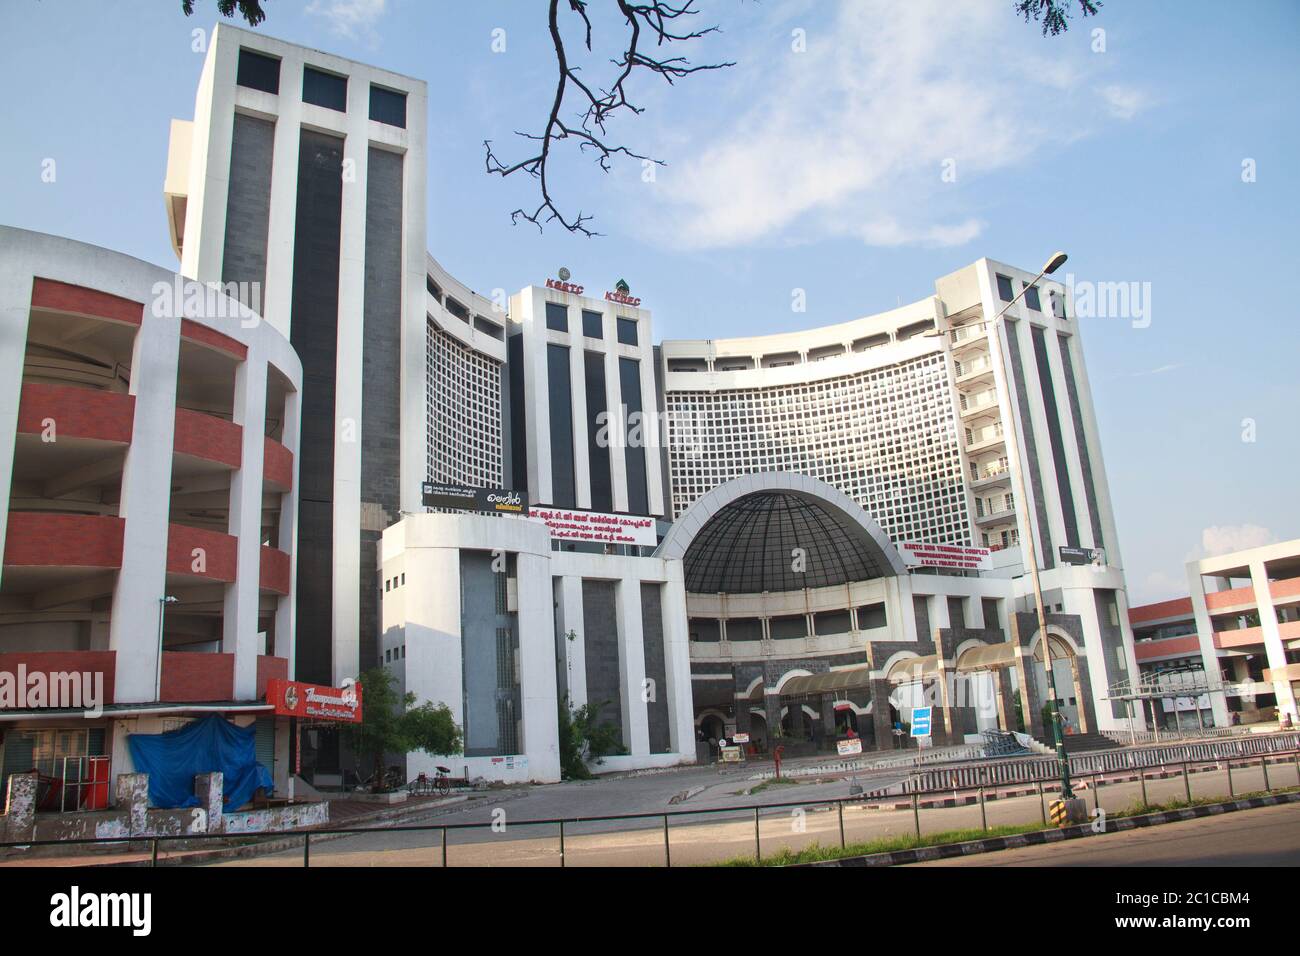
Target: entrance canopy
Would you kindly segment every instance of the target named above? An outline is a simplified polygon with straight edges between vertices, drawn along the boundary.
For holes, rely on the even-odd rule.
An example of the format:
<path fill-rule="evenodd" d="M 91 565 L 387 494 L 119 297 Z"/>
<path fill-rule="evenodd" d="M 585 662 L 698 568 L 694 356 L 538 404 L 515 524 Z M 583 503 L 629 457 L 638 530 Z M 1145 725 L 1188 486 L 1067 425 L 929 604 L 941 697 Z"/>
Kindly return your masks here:
<path fill-rule="evenodd" d="M 865 688 L 869 687 L 871 682 L 869 665 L 862 665 L 811 675 L 801 675 L 790 678 L 781 688 L 780 693 L 781 697 L 812 696 Z"/>
<path fill-rule="evenodd" d="M 875 521 L 854 501 L 828 484 L 796 473 L 770 472 L 733 480 L 702 496 L 676 521 L 656 553 L 658 557 L 682 559 L 687 592 L 750 594 L 825 587 L 901 574 L 906 570 L 898 553 Z"/>

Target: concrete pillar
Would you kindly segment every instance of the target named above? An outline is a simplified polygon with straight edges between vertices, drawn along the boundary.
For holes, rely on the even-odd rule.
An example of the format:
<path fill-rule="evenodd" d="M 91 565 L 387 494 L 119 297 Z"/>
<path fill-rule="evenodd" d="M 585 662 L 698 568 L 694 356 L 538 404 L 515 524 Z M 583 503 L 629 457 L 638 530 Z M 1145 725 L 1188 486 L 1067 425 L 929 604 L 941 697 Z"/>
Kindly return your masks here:
<path fill-rule="evenodd" d="M 116 776 L 115 783 L 115 805 L 118 811 L 127 813 L 128 822 L 128 832 L 131 836 L 145 833 L 147 829 L 147 821 L 146 812 L 148 804 L 148 775 L 143 773 L 123 773 Z"/>
<path fill-rule="evenodd" d="M 624 742 L 630 754 L 640 756 L 649 755 L 648 707 L 645 698 L 645 662 L 642 629 L 642 608 L 639 578 L 628 576 L 617 582 L 615 591 L 616 619 L 620 652 L 619 657 L 621 711 Z"/>
<path fill-rule="evenodd" d="M 552 591 L 549 556 L 519 552 L 516 561 L 517 578 L 521 709 L 523 718 L 523 749 L 529 761 L 529 779 L 544 781 L 558 781 L 560 776 L 558 732 L 558 706 L 554 654 Z"/>
<path fill-rule="evenodd" d="M 242 427 L 241 467 L 232 475 L 229 502 L 228 533 L 236 538 L 238 574 L 235 582 L 226 586 L 224 595 L 222 651 L 234 655 L 234 700 L 255 700 L 259 626 L 262 497 L 267 369 L 263 358 L 254 351 L 236 370 L 232 420 Z"/>
<path fill-rule="evenodd" d="M 690 659 L 690 646 L 683 570 L 680 562 L 671 562 L 668 566 L 668 578 L 661 590 L 661 605 L 666 687 L 660 691 L 668 695 L 668 713 L 671 749 L 684 757 L 694 758 L 695 746 L 693 699 Z"/>
<path fill-rule="evenodd" d="M 836 730 L 835 711 L 834 707 L 835 699 L 835 694 L 822 694 L 821 699 L 821 723 L 824 735 L 828 737 L 836 737 Z"/>
<path fill-rule="evenodd" d="M 1015 722 L 1014 682 L 1010 668 L 999 668 L 995 673 L 995 692 L 997 696 L 998 715 L 1000 728 L 1006 732 L 1015 732 L 1017 728 Z"/>
<path fill-rule="evenodd" d="M 125 519 L 122 562 L 112 600 L 108 646 L 116 652 L 115 703 L 142 703 L 156 700 L 160 603 L 165 594 L 166 555 L 168 551 L 169 517 L 157 504 L 170 498 L 180 324 L 179 314 L 166 314 L 184 305 L 161 295 L 143 313 L 142 326 L 135 338 L 129 391 L 135 398 L 133 436 L 149 436 L 149 441 L 133 440 L 125 455 L 118 515 Z"/>
<path fill-rule="evenodd" d="M 1288 664 L 1265 567 L 1263 561 L 1252 561 L 1250 565 L 1251 582 L 1259 617 L 1268 666 L 1280 678 L 1272 680 L 1272 687 L 1276 698 L 1279 722 L 1286 715 L 1290 716 L 1292 727 L 1300 726 L 1300 715 L 1297 711 L 1297 703 L 1291 682 L 1286 676 Z"/>
<path fill-rule="evenodd" d="M 6 841 L 20 841 L 31 837 L 34 827 L 35 819 L 38 776 L 36 772 L 11 774 L 8 780 L 7 786 L 3 835 Z"/>
<path fill-rule="evenodd" d="M 568 575 L 558 579 L 555 588 L 558 606 L 557 623 L 563 659 L 561 663 L 566 671 L 570 704 L 576 710 L 588 703 L 585 646 L 585 628 L 583 615 L 582 580 L 579 576 Z"/>
<path fill-rule="evenodd" d="M 291 678 L 296 674 L 296 653 L 295 630 L 297 565 L 296 561 L 300 446 L 300 394 L 295 392 L 287 395 L 283 415 L 282 443 L 294 456 L 291 492 L 281 495 L 281 506 L 278 533 L 278 548 L 291 555 L 289 594 L 279 597 L 275 617 L 274 649 L 269 649 L 274 655 L 288 660 L 288 673 Z"/>
<path fill-rule="evenodd" d="M 194 792 L 207 816 L 206 830 L 210 833 L 222 832 L 224 825 L 223 811 L 224 789 L 224 775 L 220 772 L 197 774 L 194 779 Z"/>
<path fill-rule="evenodd" d="M 873 725 L 875 733 L 877 750 L 892 750 L 895 746 L 892 723 L 890 719 L 889 696 L 891 689 L 891 683 L 884 679 L 873 678 L 871 682 L 872 708 Z"/>
<path fill-rule="evenodd" d="M 15 436 L 23 381 L 23 371 L 33 282 L 29 265 L 18 251 L 6 246 L 0 253 L 0 434 Z M 0 494 L 7 507 L 0 508 L 0 554 L 4 553 L 15 444 L 11 437 L 0 444 Z"/>
<path fill-rule="evenodd" d="M 954 723 L 949 682 L 951 674 L 942 658 L 938 662 L 938 668 L 935 678 L 939 692 L 934 696 L 942 717 L 942 741 L 948 743 L 958 742 L 957 738 L 963 735 L 957 733 Z M 932 721 L 932 728 L 937 730 L 936 722 Z M 939 733 L 932 736 L 938 737 Z"/>
<path fill-rule="evenodd" d="M 1022 705 L 1022 712 L 1027 733 L 1034 737 L 1041 737 L 1044 732 L 1040 704 L 1036 701 L 1032 692 L 1028 668 L 1042 666 L 1035 658 L 1022 647 L 1016 646 L 1016 675 L 1019 687 Z"/>
<path fill-rule="evenodd" d="M 1084 698 L 1080 678 L 1080 670 L 1077 656 L 1071 655 L 1070 660 L 1073 690 L 1077 704 L 1076 709 L 1079 719 L 1081 733 L 1088 733 L 1094 730 L 1088 717 L 1091 701 Z"/>
<path fill-rule="evenodd" d="M 765 693 L 763 698 L 767 727 L 769 751 L 776 746 L 778 735 L 782 732 L 781 709 L 781 700 L 778 694 L 771 693 Z"/>
<path fill-rule="evenodd" d="M 1196 634 L 1205 675 L 1212 682 L 1218 681 L 1220 672 L 1218 652 L 1213 642 L 1214 632 L 1205 597 L 1205 580 L 1199 569 L 1199 562 L 1193 561 L 1186 564 L 1186 573 L 1196 627 Z M 1216 727 L 1230 727 L 1230 719 L 1226 696 L 1222 691 L 1209 694 Z"/>

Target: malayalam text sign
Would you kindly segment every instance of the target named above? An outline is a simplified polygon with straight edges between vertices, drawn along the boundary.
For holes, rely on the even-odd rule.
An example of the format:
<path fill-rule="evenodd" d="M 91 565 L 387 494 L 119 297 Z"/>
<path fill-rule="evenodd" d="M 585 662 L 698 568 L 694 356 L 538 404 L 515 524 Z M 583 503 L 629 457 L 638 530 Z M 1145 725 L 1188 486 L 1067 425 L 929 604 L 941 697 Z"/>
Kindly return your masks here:
<path fill-rule="evenodd" d="M 657 543 L 654 517 L 614 514 L 537 506 L 532 506 L 529 512 L 531 517 L 540 518 L 546 525 L 553 539 L 654 547 Z"/>

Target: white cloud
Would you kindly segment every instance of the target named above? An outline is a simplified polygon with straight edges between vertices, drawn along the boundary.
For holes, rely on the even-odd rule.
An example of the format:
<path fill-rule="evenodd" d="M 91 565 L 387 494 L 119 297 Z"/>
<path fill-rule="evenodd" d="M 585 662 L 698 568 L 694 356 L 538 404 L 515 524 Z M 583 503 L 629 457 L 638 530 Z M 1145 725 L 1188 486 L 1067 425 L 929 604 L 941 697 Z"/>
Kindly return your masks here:
<path fill-rule="evenodd" d="M 1206 528 L 1202 531 L 1201 542 L 1202 557 L 1211 557 L 1262 546 L 1273 543 L 1277 540 L 1271 531 L 1263 527 L 1251 524 L 1215 526 Z"/>
<path fill-rule="evenodd" d="M 387 0 L 311 0 L 306 9 L 306 13 L 323 18 L 329 25 L 332 33 L 349 39 L 363 41 L 372 47 L 378 44 L 378 34 L 375 29 L 375 23 L 385 14 Z"/>
<path fill-rule="evenodd" d="M 1105 105 L 1110 115 L 1122 120 L 1130 120 L 1151 103 L 1146 94 L 1139 90 L 1118 85 L 1108 85 L 1100 90 Z"/>
<path fill-rule="evenodd" d="M 1002 0 L 955 4 L 942 0 L 842 0 L 829 22 L 807 21 L 807 53 L 792 53 L 783 41 L 762 59 L 755 53 L 734 70 L 691 82 L 725 84 L 699 116 L 671 115 L 659 141 L 672 144 L 669 167 L 659 179 L 663 205 L 644 227 L 662 241 L 702 248 L 738 245 L 801 233 L 857 236 L 870 245 L 961 245 L 980 236 L 982 197 L 968 182 L 1024 162 L 1045 144 L 1054 147 L 1088 133 L 1093 120 L 1122 108 L 1137 111 L 1137 96 L 1117 86 L 1103 110 L 1086 78 L 1097 66 L 1081 51 L 1025 30 Z M 956 171 L 956 182 L 942 180 L 944 168 Z"/>

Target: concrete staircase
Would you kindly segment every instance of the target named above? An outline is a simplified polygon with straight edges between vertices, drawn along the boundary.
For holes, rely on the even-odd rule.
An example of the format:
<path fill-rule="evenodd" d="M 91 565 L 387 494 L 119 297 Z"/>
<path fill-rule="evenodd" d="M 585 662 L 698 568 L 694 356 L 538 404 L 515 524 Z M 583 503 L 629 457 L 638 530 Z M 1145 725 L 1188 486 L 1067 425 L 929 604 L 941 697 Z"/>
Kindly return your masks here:
<path fill-rule="evenodd" d="M 1065 737 L 1065 744 L 1067 753 L 1074 754 L 1106 750 L 1122 749 L 1123 745 L 1100 733 L 1071 734 Z M 1041 735 L 1034 738 L 1054 752 L 1055 743 L 1051 736 Z"/>

